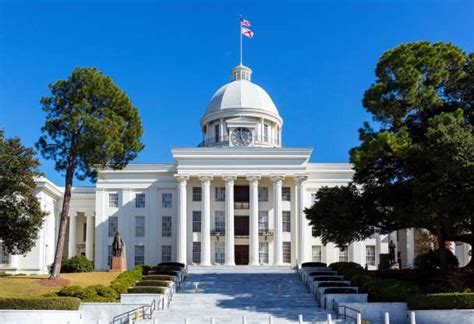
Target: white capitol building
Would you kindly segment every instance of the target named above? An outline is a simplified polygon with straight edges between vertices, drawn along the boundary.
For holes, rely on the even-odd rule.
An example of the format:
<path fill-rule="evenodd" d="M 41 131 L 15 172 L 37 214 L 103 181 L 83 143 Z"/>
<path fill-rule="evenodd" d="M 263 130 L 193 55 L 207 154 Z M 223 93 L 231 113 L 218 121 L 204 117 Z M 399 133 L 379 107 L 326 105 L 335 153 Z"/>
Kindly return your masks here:
<path fill-rule="evenodd" d="M 341 250 L 333 244 L 323 245 L 319 238 L 313 237 L 303 209 L 311 206 L 315 194 L 320 187 L 345 185 L 352 179 L 353 171 L 349 163 L 310 163 L 312 148 L 282 147 L 282 135 L 283 120 L 271 98 L 265 90 L 251 81 L 252 70 L 240 64 L 232 70 L 232 81 L 224 85 L 213 95 L 200 122 L 203 140 L 198 147 L 172 148 L 174 164 L 131 164 L 122 170 L 101 170 L 95 187 L 77 187 L 73 188 L 64 256 L 69 257 L 81 254 L 94 261 L 96 270 L 109 269 L 111 246 L 115 232 L 119 231 L 125 243 L 128 267 L 143 263 L 153 265 L 163 261 L 177 261 L 189 264 L 211 265 L 293 265 L 308 261 L 332 262 L 354 261 L 373 270 L 378 266 L 380 253 L 388 253 L 388 244 L 391 239 L 396 245 L 402 267 L 411 267 L 416 253 L 416 230 L 406 230 L 388 235 L 374 234 L 372 238 L 352 244 Z M 46 273 L 53 260 L 62 203 L 63 190 L 45 178 L 38 182 L 37 198 L 41 201 L 41 208 L 48 213 L 34 249 L 25 256 L 1 254 L 0 270 L 12 273 Z M 462 265 L 468 261 L 468 248 L 464 244 L 453 247 Z"/>

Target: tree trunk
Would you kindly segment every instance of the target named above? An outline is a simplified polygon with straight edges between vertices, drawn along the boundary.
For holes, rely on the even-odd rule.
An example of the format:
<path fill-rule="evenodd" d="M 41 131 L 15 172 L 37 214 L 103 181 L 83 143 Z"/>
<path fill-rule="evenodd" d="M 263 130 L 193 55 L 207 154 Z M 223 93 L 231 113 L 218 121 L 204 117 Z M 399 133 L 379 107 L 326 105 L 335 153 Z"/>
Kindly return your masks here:
<path fill-rule="evenodd" d="M 75 168 L 71 158 L 67 166 L 65 184 L 65 189 L 59 227 L 57 243 L 55 252 L 55 256 L 51 274 L 50 279 L 54 280 L 59 278 L 64 248 L 65 242 L 65 237 L 68 220 L 68 216 L 70 207 L 71 192 L 73 181 L 74 170 Z"/>
<path fill-rule="evenodd" d="M 440 267 L 442 271 L 446 271 L 447 269 L 446 245 L 446 240 L 441 226 L 439 226 L 437 230 L 437 236 L 439 253 L 440 265 Z"/>

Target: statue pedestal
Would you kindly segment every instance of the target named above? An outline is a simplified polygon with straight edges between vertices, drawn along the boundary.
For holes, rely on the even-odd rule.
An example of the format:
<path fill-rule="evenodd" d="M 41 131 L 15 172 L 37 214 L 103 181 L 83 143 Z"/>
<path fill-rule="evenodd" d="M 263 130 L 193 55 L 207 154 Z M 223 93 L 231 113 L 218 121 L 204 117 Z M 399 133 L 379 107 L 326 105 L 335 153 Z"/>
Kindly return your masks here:
<path fill-rule="evenodd" d="M 123 256 L 119 257 L 112 257 L 111 267 L 109 271 L 112 272 L 123 272 L 127 270 L 127 265 L 126 258 Z"/>

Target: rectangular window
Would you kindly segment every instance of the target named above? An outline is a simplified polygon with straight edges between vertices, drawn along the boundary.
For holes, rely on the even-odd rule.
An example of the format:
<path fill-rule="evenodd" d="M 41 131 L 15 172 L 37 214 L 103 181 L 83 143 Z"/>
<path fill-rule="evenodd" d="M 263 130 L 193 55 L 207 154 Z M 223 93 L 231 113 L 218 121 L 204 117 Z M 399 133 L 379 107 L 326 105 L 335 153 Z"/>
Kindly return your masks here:
<path fill-rule="evenodd" d="M 269 140 L 268 131 L 269 129 L 267 124 L 264 124 L 263 135 L 264 139 L 263 137 L 263 141 L 268 142 Z"/>
<path fill-rule="evenodd" d="M 283 232 L 291 232 L 291 212 L 289 211 L 283 211 L 282 214 L 282 228 Z"/>
<path fill-rule="evenodd" d="M 369 266 L 375 266 L 375 246 L 373 245 L 367 245 L 366 248 L 366 264 Z"/>
<path fill-rule="evenodd" d="M 313 245 L 312 248 L 312 261 L 315 262 L 322 262 L 322 249 L 320 245 Z"/>
<path fill-rule="evenodd" d="M 0 264 L 4 265 L 9 264 L 9 256 L 6 252 L 6 251 L 3 246 L 3 244 L 4 243 L 0 242 Z"/>
<path fill-rule="evenodd" d="M 218 264 L 223 264 L 225 261 L 225 246 L 224 242 L 220 242 L 220 241 L 215 243 L 215 262 Z"/>
<path fill-rule="evenodd" d="M 138 237 L 144 237 L 145 235 L 145 217 L 143 216 L 136 216 L 135 219 L 135 236 Z"/>
<path fill-rule="evenodd" d="M 112 262 L 112 245 L 108 245 L 108 249 L 107 262 L 108 267 L 110 267 Z"/>
<path fill-rule="evenodd" d="M 202 199 L 202 188 L 200 187 L 193 187 L 192 190 L 192 200 L 196 202 L 201 201 Z"/>
<path fill-rule="evenodd" d="M 282 200 L 285 201 L 291 201 L 291 188 L 289 187 L 282 187 Z"/>
<path fill-rule="evenodd" d="M 144 246 L 140 245 L 141 246 L 136 245 L 138 246 L 135 246 L 135 266 L 144 264 Z"/>
<path fill-rule="evenodd" d="M 172 247 L 169 245 L 163 245 L 162 248 L 162 262 L 170 262 L 171 260 L 171 251 Z"/>
<path fill-rule="evenodd" d="M 171 237 L 172 235 L 172 217 L 170 216 L 163 216 L 162 219 L 162 237 Z"/>
<path fill-rule="evenodd" d="M 198 264 L 201 262 L 201 242 L 193 242 L 192 251 L 192 259 L 193 263 Z"/>
<path fill-rule="evenodd" d="M 214 133 L 215 137 L 214 139 L 216 143 L 220 141 L 220 125 L 218 124 L 214 126 Z"/>
<path fill-rule="evenodd" d="M 118 217 L 116 216 L 110 216 L 108 219 L 108 236 L 110 237 L 114 237 L 118 229 Z"/>
<path fill-rule="evenodd" d="M 286 263 L 291 263 L 291 242 L 283 242 L 283 262 Z"/>
<path fill-rule="evenodd" d="M 192 225 L 193 232 L 201 232 L 201 211 L 193 211 L 193 227 Z"/>
<path fill-rule="evenodd" d="M 135 207 L 138 208 L 145 208 L 145 194 L 143 193 L 137 193 L 135 196 Z"/>
<path fill-rule="evenodd" d="M 114 208 L 118 207 L 119 199 L 118 193 L 109 193 L 109 207 L 114 207 Z"/>
<path fill-rule="evenodd" d="M 170 193 L 163 193 L 162 196 L 162 208 L 172 208 L 172 194 Z"/>
<path fill-rule="evenodd" d="M 259 233 L 267 233 L 269 228 L 268 223 L 268 211 L 259 211 Z"/>
<path fill-rule="evenodd" d="M 268 187 L 259 187 L 258 190 L 258 198 L 259 202 L 264 202 L 268 201 Z"/>
<path fill-rule="evenodd" d="M 83 233 L 82 231 L 83 236 L 82 239 L 83 237 L 83 242 L 86 242 L 87 236 L 86 238 L 87 234 L 87 224 L 85 221 L 83 224 Z"/>
<path fill-rule="evenodd" d="M 344 247 L 339 250 L 339 262 L 348 262 L 348 248 L 346 247 Z"/>
<path fill-rule="evenodd" d="M 221 202 L 225 201 L 225 187 L 216 187 L 215 190 L 215 201 L 219 201 Z"/>
<path fill-rule="evenodd" d="M 259 245 L 259 262 L 262 264 L 268 264 L 269 262 L 268 249 L 268 242 L 260 242 Z"/>
<path fill-rule="evenodd" d="M 220 232 L 221 234 L 225 232 L 225 216 L 224 211 L 215 211 L 215 231 Z"/>

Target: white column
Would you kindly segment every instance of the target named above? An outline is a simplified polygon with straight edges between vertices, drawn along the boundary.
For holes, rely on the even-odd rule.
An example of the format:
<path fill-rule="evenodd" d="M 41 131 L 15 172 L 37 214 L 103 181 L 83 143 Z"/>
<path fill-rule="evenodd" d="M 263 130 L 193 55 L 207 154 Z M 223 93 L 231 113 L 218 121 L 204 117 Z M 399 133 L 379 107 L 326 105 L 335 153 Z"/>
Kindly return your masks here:
<path fill-rule="evenodd" d="M 258 217 L 259 212 L 258 201 L 258 181 L 260 180 L 260 176 L 247 176 L 247 180 L 249 181 L 250 189 L 250 221 L 249 223 L 250 235 L 249 265 L 259 265 L 259 240 Z"/>
<path fill-rule="evenodd" d="M 177 176 L 178 186 L 178 206 L 177 229 L 177 262 L 181 263 L 186 264 L 187 254 L 186 255 L 187 237 L 187 223 L 186 219 L 187 209 L 186 205 L 187 201 L 187 181 L 189 178 L 189 176 Z"/>
<path fill-rule="evenodd" d="M 225 265 L 235 265 L 234 244 L 234 182 L 236 178 L 235 176 L 224 176 L 223 179 L 225 182 L 225 245 Z"/>
<path fill-rule="evenodd" d="M 70 258 L 76 255 L 77 246 L 76 235 L 76 223 L 77 213 L 72 211 L 69 215 L 69 232 L 68 253 L 68 258 Z"/>
<path fill-rule="evenodd" d="M 406 266 L 409 268 L 413 268 L 414 266 L 415 252 L 415 229 L 413 228 L 408 228 L 410 229 L 406 229 Z"/>
<path fill-rule="evenodd" d="M 94 258 L 94 240 L 95 220 L 94 213 L 92 212 L 87 212 L 85 213 L 86 221 L 86 256 L 89 260 L 93 260 Z"/>
<path fill-rule="evenodd" d="M 274 248 L 274 265 L 283 265 L 283 259 L 282 224 L 282 180 L 285 178 L 282 176 L 272 176 L 273 186 L 273 193 L 274 227 L 274 242 L 273 240 Z"/>
<path fill-rule="evenodd" d="M 306 219 L 304 212 L 304 197 L 303 182 L 308 178 L 305 176 L 296 176 L 297 205 L 297 216 L 299 227 L 298 234 L 298 254 L 300 263 L 311 261 L 307 252 L 310 242 L 307 237 L 307 232 L 308 222 Z"/>
<path fill-rule="evenodd" d="M 202 206 L 201 210 L 202 216 L 201 241 L 201 265 L 211 265 L 211 249 L 210 226 L 210 182 L 213 178 L 210 176 L 200 176 L 202 191 Z"/>
<path fill-rule="evenodd" d="M 222 118 L 221 117 L 219 126 L 220 128 L 220 136 L 219 140 L 220 142 L 224 141 L 224 119 Z"/>

